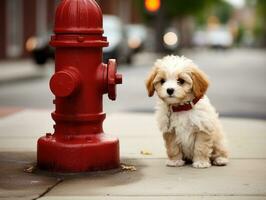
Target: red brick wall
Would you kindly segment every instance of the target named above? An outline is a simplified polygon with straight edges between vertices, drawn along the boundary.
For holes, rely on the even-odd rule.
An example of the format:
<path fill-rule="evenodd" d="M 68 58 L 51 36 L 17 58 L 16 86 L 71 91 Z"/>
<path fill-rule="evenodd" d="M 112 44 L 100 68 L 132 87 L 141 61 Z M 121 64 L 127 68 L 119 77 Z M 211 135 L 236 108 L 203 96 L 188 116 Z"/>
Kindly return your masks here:
<path fill-rule="evenodd" d="M 25 43 L 28 38 L 35 35 L 36 33 L 36 0 L 23 0 L 23 28 L 24 26 L 23 33 L 23 37 L 24 51 L 23 56 L 27 56 L 28 54 L 26 50 L 25 49 Z"/>
<path fill-rule="evenodd" d="M 54 20 L 56 8 L 56 1 L 54 0 L 47 0 L 47 26 L 49 31 L 52 31 L 53 29 L 54 24 Z"/>
<path fill-rule="evenodd" d="M 133 2 L 132 1 L 131 12 L 131 23 L 141 23 L 142 21 L 142 14 L 137 5 Z M 131 0 L 133 1 L 135 0 Z"/>
<path fill-rule="evenodd" d="M 125 1 L 123 0 L 97 0 L 98 3 L 102 9 L 103 13 L 106 14 L 118 15 L 119 17 L 119 13 L 123 12 L 123 10 L 121 11 L 118 10 L 122 8 L 119 5 L 121 1 Z M 129 17 L 129 22 L 132 23 L 140 23 L 142 20 L 141 16 L 141 12 L 137 9 L 139 9 L 134 2 L 134 0 L 130 0 L 129 0 L 131 10 L 130 13 L 131 13 Z M 131 4 L 130 2 L 131 1 Z"/>
<path fill-rule="evenodd" d="M 6 0 L 1 0 L 0 5 L 0 59 L 4 58 L 6 55 L 5 56 L 6 44 L 6 14 L 5 10 L 6 6 Z"/>
<path fill-rule="evenodd" d="M 104 14 L 109 14 L 118 15 L 119 9 L 119 0 L 99 0 L 96 2 L 98 2 Z"/>

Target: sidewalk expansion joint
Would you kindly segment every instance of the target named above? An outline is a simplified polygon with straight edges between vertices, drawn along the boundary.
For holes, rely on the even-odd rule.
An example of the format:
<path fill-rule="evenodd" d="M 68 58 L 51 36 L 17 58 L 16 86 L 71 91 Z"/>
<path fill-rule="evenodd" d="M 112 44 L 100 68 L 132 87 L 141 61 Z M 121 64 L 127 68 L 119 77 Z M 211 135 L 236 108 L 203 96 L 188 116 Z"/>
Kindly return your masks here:
<path fill-rule="evenodd" d="M 43 197 L 47 194 L 54 188 L 62 182 L 63 182 L 63 179 L 58 179 L 56 183 L 53 185 L 49 187 L 42 193 L 37 197 L 32 199 L 33 200 L 37 200 Z"/>

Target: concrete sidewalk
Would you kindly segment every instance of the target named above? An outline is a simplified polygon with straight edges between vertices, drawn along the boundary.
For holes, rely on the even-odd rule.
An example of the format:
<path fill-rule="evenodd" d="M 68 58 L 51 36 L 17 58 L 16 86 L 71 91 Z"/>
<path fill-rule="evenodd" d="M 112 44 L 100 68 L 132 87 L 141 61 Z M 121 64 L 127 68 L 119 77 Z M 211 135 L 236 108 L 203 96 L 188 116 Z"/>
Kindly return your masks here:
<path fill-rule="evenodd" d="M 24 80 L 37 78 L 44 77 L 46 74 L 45 67 L 51 64 L 47 64 L 43 66 L 39 66 L 35 64 L 34 63 L 33 61 L 29 59 L 24 59 L 26 60 L 2 61 L 0 63 L 0 85 L 2 84 L 6 84 L 12 82 Z"/>
<path fill-rule="evenodd" d="M 45 172 L 35 169 L 32 174 L 23 171 L 34 165 L 36 158 L 35 154 L 37 138 L 52 130 L 53 123 L 50 117 L 50 111 L 42 110 L 23 110 L 16 113 L 0 118 L 0 199 L 31 199 L 54 200 L 78 200 L 93 199 L 97 200 L 108 199 L 114 200 L 119 199 L 132 200 L 171 199 L 204 199 L 211 200 L 230 199 L 234 200 L 239 199 L 251 200 L 256 199 L 266 199 L 266 121 L 223 118 L 222 122 L 227 133 L 231 152 L 230 164 L 225 167 L 213 167 L 206 169 L 194 169 L 189 165 L 179 168 L 170 168 L 165 166 L 166 156 L 162 138 L 156 126 L 153 114 L 144 114 L 120 113 L 109 115 L 105 121 L 105 132 L 120 137 L 121 162 L 136 166 L 137 171 L 129 171 L 115 170 L 104 172 L 62 175 Z M 141 150 L 149 151 L 153 155 L 141 155 Z"/>

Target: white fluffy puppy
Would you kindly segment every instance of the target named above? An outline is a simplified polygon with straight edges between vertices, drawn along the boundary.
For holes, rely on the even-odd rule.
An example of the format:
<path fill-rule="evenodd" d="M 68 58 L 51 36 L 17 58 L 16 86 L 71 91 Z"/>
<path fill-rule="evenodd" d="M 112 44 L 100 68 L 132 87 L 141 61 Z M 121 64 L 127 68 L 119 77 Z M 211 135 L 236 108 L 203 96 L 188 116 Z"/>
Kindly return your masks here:
<path fill-rule="evenodd" d="M 217 113 L 205 95 L 209 82 L 205 74 L 190 60 L 184 57 L 174 56 L 167 56 L 157 60 L 146 81 L 146 85 L 150 98 L 156 90 L 158 97 L 158 102 L 156 112 L 157 119 L 160 130 L 163 134 L 168 157 L 167 166 L 181 166 L 185 164 L 185 160 L 189 160 L 193 162 L 193 167 L 198 168 L 206 168 L 211 166 L 211 164 L 222 166 L 228 164 L 228 151 L 225 144 L 225 137 Z"/>

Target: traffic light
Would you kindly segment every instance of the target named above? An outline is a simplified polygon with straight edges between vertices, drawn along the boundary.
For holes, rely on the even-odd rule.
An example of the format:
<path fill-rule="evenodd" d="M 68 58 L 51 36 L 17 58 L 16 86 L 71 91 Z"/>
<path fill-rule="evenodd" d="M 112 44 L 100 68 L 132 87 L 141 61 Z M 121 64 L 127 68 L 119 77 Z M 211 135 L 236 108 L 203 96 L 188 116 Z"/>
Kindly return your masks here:
<path fill-rule="evenodd" d="M 152 12 L 152 13 L 156 12 L 160 9 L 161 5 L 161 0 L 145 0 L 145 7 L 148 12 Z"/>

